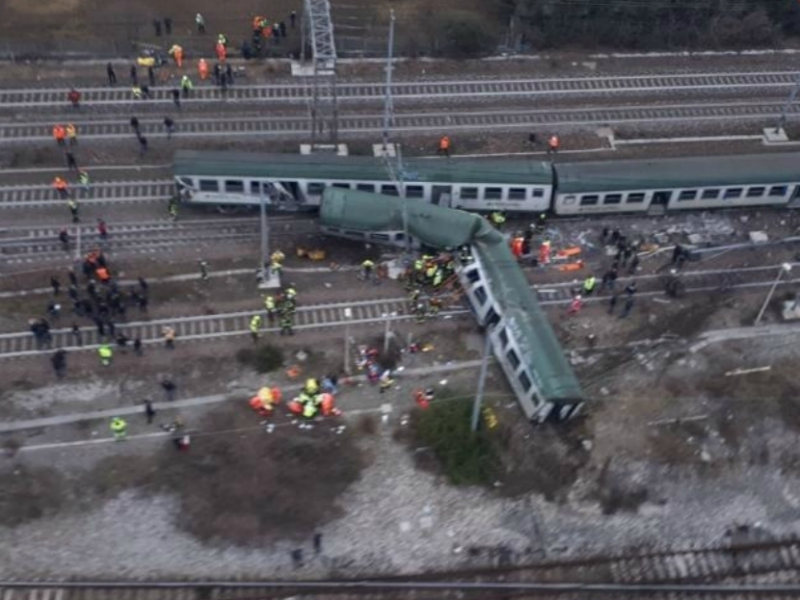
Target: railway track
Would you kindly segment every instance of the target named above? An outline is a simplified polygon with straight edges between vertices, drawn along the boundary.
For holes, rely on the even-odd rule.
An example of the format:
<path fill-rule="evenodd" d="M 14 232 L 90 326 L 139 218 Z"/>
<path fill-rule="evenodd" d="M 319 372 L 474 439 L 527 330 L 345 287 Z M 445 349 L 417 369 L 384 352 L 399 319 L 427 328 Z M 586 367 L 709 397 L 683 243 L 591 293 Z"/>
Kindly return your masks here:
<path fill-rule="evenodd" d="M 295 318 L 295 329 L 303 330 L 414 320 L 405 297 L 380 299 L 299 306 Z M 253 314 L 261 310 L 260 305 L 251 311 L 131 322 L 118 324 L 117 328 L 132 339 L 139 336 L 144 344 L 156 344 L 162 342 L 162 328 L 167 325 L 174 327 L 179 341 L 196 340 L 211 340 L 228 337 L 249 335 L 249 321 Z M 774 284 L 775 276 L 780 266 L 771 266 L 735 270 L 701 271 L 686 273 L 682 276 L 685 292 L 693 294 L 766 288 Z M 37 355 L 59 347 L 75 350 L 91 350 L 99 347 L 99 340 L 95 327 L 82 327 L 83 346 L 76 346 L 70 329 L 53 328 L 51 348 L 38 348 L 31 332 L 0 333 L 0 359 Z M 545 306 L 569 304 L 579 284 L 571 282 L 549 285 L 532 286 L 541 304 Z M 655 297 L 664 295 L 664 275 L 649 275 L 635 278 L 639 286 L 638 297 Z M 439 318 L 449 319 L 469 315 L 469 310 L 461 307 L 453 307 L 440 313 Z M 778 284 L 784 286 L 800 283 L 800 278 L 786 278 Z M 586 298 L 589 303 L 607 301 L 608 296 Z M 264 329 L 265 334 L 279 332 L 279 327 L 269 326 Z M 345 316 L 345 309 L 351 309 L 351 319 Z M 624 284 L 624 280 L 618 283 L 618 289 Z"/>
<path fill-rule="evenodd" d="M 242 242 L 256 240 L 260 234 L 260 220 L 256 219 L 236 219 L 188 220 L 173 222 L 167 219 L 149 222 L 116 224 L 112 226 L 108 238 L 102 240 L 94 226 L 80 226 L 80 235 L 75 226 L 68 228 L 72 239 L 65 249 L 58 238 L 61 228 L 54 227 L 11 229 L 0 230 L 0 260 L 8 265 L 57 259 L 61 260 L 75 253 L 80 254 L 80 248 L 98 247 L 106 252 L 150 254 L 165 248 L 191 244 L 202 247 L 224 242 Z M 299 220 L 286 217 L 274 217 L 269 222 L 270 237 L 277 238 L 317 232 L 316 220 Z"/>
<path fill-rule="evenodd" d="M 685 92 L 733 91 L 784 92 L 794 85 L 797 73 L 790 71 L 769 71 L 764 72 L 712 73 L 525 79 L 472 80 L 468 81 L 400 81 L 392 83 L 392 95 L 395 102 L 429 100 L 487 99 L 549 96 L 629 94 Z M 306 84 L 278 84 L 274 85 L 234 85 L 223 94 L 217 87 L 198 86 L 184 102 L 189 105 L 199 105 L 224 101 L 228 103 L 271 103 L 288 104 L 311 101 L 314 87 Z M 172 105 L 171 91 L 174 85 L 151 88 L 152 97 L 148 101 L 134 100 L 127 86 L 82 88 L 82 105 L 90 107 L 100 107 L 166 105 Z M 0 109 L 70 107 L 66 98 L 69 88 L 0 89 Z M 359 83 L 339 83 L 336 96 L 340 102 L 383 102 L 386 86 L 381 82 L 363 82 Z"/>
<path fill-rule="evenodd" d="M 73 186 L 73 192 L 76 200 L 82 204 L 108 204 L 122 202 L 130 203 L 159 201 L 169 199 L 175 190 L 174 180 L 165 179 L 163 180 L 138 180 L 102 182 L 92 183 L 87 191 L 79 186 Z M 57 205 L 63 206 L 66 202 L 59 198 L 57 192 L 49 185 L 14 185 L 0 187 L 0 208 L 21 208 L 44 207 Z"/>
<path fill-rule="evenodd" d="M 459 111 L 445 110 L 438 112 L 395 113 L 394 131 L 407 133 L 420 133 L 486 130 L 499 131 L 543 126 L 560 128 L 620 124 L 656 124 L 727 121 L 762 121 L 776 118 L 781 112 L 785 102 L 754 101 L 750 102 L 717 102 L 652 105 L 606 106 L 566 109 L 484 111 Z M 254 136 L 292 138 L 308 136 L 310 120 L 307 115 L 297 116 L 202 118 L 181 122 L 175 135 L 184 138 L 245 138 Z M 52 122 L 28 122 L 0 123 L 0 144 L 52 143 L 51 132 Z M 134 142 L 128 119 L 75 121 L 82 139 L 97 140 L 111 140 L 126 139 Z M 351 136 L 380 133 L 383 129 L 383 114 L 344 114 L 339 115 L 339 134 Z M 150 138 L 166 138 L 161 119 L 139 119 L 142 134 Z M 796 120 L 800 113 L 793 105 L 786 118 Z"/>

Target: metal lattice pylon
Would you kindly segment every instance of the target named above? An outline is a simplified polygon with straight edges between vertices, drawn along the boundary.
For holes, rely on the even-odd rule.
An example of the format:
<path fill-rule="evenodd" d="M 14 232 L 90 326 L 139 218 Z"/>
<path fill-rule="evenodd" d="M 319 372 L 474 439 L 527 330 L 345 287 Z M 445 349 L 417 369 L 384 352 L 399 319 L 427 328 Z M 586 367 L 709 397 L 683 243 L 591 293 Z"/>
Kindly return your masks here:
<path fill-rule="evenodd" d="M 336 81 L 336 62 L 337 58 L 329 0 L 304 0 L 303 31 L 303 62 L 305 62 L 306 43 L 310 42 L 313 65 L 313 92 L 310 106 L 311 128 L 311 141 L 312 147 L 324 140 L 335 145 L 338 140 L 338 115 Z"/>

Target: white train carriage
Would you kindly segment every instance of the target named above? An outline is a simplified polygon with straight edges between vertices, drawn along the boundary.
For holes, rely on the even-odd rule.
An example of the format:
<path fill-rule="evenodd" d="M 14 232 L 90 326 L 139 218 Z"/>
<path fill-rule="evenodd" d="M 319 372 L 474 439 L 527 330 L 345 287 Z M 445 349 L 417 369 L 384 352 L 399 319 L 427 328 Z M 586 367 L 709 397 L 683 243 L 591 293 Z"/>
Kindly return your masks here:
<path fill-rule="evenodd" d="M 800 155 L 793 153 L 767 153 L 760 155 L 743 155 L 708 157 L 693 157 L 653 160 L 630 160 L 560 164 L 555 166 L 557 190 L 554 201 L 554 211 L 561 215 L 649 212 L 654 213 L 683 210 L 705 210 L 722 208 L 793 205 L 800 189 Z"/>
<path fill-rule="evenodd" d="M 399 197 L 401 191 L 396 183 L 390 180 L 389 172 L 383 159 L 359 156 L 254 154 L 250 153 L 187 151 L 176 151 L 174 162 L 175 181 L 184 201 L 198 204 L 225 205 L 258 205 L 261 201 L 278 210 L 316 209 L 320 203 L 323 190 L 328 187 L 356 190 Z M 436 205 L 473 211 L 540 212 L 549 210 L 553 189 L 553 173 L 551 163 L 525 160 L 436 159 L 410 159 L 405 161 L 402 176 L 403 195 L 408 198 L 422 199 Z"/>

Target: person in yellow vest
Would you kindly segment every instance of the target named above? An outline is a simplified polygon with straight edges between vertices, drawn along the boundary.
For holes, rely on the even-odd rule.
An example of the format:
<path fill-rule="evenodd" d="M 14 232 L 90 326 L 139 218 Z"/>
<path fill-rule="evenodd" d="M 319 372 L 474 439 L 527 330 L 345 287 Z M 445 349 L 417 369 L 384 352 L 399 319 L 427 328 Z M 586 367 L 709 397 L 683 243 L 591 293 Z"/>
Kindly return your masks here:
<path fill-rule="evenodd" d="M 592 275 L 591 275 L 585 279 L 583 285 L 583 292 L 586 297 L 591 296 L 596 286 L 596 278 Z"/>
<path fill-rule="evenodd" d="M 110 345 L 103 343 L 98 349 L 98 353 L 100 361 L 103 366 L 108 366 L 111 364 L 113 357 L 113 351 Z"/>
<path fill-rule="evenodd" d="M 303 406 L 303 411 L 302 416 L 307 419 L 312 419 L 316 416 L 318 409 L 316 404 L 313 399 L 309 399 L 309 401 L 306 401 Z"/>
<path fill-rule="evenodd" d="M 495 211 L 490 214 L 490 221 L 496 228 L 501 229 L 503 225 L 504 225 L 506 221 L 506 217 L 501 211 Z"/>
<path fill-rule="evenodd" d="M 318 394 L 319 390 L 319 385 L 318 381 L 314 378 L 308 378 L 305 383 L 302 393 L 312 398 Z"/>
<path fill-rule="evenodd" d="M 127 432 L 127 424 L 125 420 L 119 417 L 115 417 L 111 420 L 110 427 L 116 441 L 120 441 L 126 438 Z"/>
<path fill-rule="evenodd" d="M 268 294 L 265 298 L 265 307 L 267 314 L 268 319 L 271 325 L 273 325 L 277 314 L 277 307 L 275 298 Z"/>
<path fill-rule="evenodd" d="M 254 343 L 257 343 L 260 329 L 262 324 L 262 317 L 259 315 L 254 315 L 250 321 L 250 332 Z"/>
<path fill-rule="evenodd" d="M 77 145 L 77 129 L 75 125 L 71 123 L 67 124 L 65 129 L 67 141 L 69 146 L 73 146 Z"/>
<path fill-rule="evenodd" d="M 433 278 L 433 286 L 436 287 L 440 286 L 443 281 L 444 272 L 442 268 L 437 267 Z"/>
<path fill-rule="evenodd" d="M 375 263 L 369 259 L 365 259 L 361 264 L 362 272 L 362 276 L 364 280 L 369 281 L 372 279 L 375 267 Z"/>

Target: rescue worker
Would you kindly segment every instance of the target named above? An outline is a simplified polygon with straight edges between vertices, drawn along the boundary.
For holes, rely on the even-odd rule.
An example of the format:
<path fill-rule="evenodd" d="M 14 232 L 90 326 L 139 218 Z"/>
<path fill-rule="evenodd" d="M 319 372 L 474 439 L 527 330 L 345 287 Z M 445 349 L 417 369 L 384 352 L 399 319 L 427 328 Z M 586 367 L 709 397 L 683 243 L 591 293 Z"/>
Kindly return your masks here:
<path fill-rule="evenodd" d="M 524 241 L 525 243 L 524 237 L 520 236 L 517 236 L 512 239 L 511 244 L 511 250 L 513 255 L 518 259 L 522 257 L 523 253 Z"/>
<path fill-rule="evenodd" d="M 174 196 L 170 198 L 168 205 L 168 213 L 172 221 L 177 221 L 178 217 L 178 202 Z"/>
<path fill-rule="evenodd" d="M 442 284 L 444 276 L 444 271 L 440 267 L 436 267 L 436 271 L 435 271 L 432 283 L 433 287 L 438 287 Z"/>
<path fill-rule="evenodd" d="M 173 327 L 167 326 L 163 326 L 162 332 L 164 339 L 166 348 L 171 350 L 174 349 L 174 343 L 176 335 Z"/>
<path fill-rule="evenodd" d="M 270 259 L 270 266 L 271 272 L 275 275 L 279 275 L 281 272 L 283 263 L 285 259 L 285 254 L 280 250 L 276 250 L 271 254 Z"/>
<path fill-rule="evenodd" d="M 293 321 L 291 316 L 286 313 L 282 313 L 280 320 L 280 335 L 294 335 L 293 328 Z"/>
<path fill-rule="evenodd" d="M 576 295 L 573 299 L 568 310 L 568 315 L 575 315 L 582 309 L 583 303 L 581 295 Z"/>
<path fill-rule="evenodd" d="M 414 308 L 415 317 L 417 323 L 424 323 L 426 320 L 426 316 L 427 312 L 425 302 L 419 299 L 416 304 Z"/>
<path fill-rule="evenodd" d="M 583 289 L 584 295 L 588 297 L 592 295 L 596 286 L 596 278 L 592 275 L 591 275 L 585 279 L 583 285 Z"/>
<path fill-rule="evenodd" d="M 550 263 L 551 242 L 547 240 L 540 245 L 539 252 L 539 257 L 538 261 L 540 265 L 546 265 Z"/>
<path fill-rule="evenodd" d="M 66 131 L 63 125 L 57 124 L 53 126 L 52 134 L 58 146 L 65 146 Z"/>
<path fill-rule="evenodd" d="M 540 213 L 536 224 L 535 228 L 538 232 L 542 232 L 545 230 L 547 217 L 546 213 Z"/>
<path fill-rule="evenodd" d="M 77 145 L 77 130 L 74 124 L 71 123 L 66 126 L 65 130 L 67 141 L 69 146 L 73 146 Z"/>
<path fill-rule="evenodd" d="M 305 383 L 303 390 L 304 393 L 311 397 L 313 397 L 317 395 L 319 391 L 319 383 L 316 378 L 308 378 Z"/>
<path fill-rule="evenodd" d="M 383 393 L 391 388 L 395 381 L 391 377 L 391 370 L 387 369 L 384 370 L 379 379 L 379 393 Z"/>
<path fill-rule="evenodd" d="M 68 99 L 72 105 L 74 109 L 79 109 L 80 105 L 81 94 L 73 87 L 68 94 Z"/>
<path fill-rule="evenodd" d="M 77 202 L 71 199 L 69 199 L 67 203 L 69 209 L 71 214 L 72 219 L 72 223 L 79 223 L 80 219 L 79 218 L 79 208 Z"/>
<path fill-rule="evenodd" d="M 425 268 L 425 264 L 423 258 L 417 258 L 414 263 L 414 278 L 418 284 L 424 282 Z"/>
<path fill-rule="evenodd" d="M 170 48 L 169 53 L 173 58 L 177 67 L 182 69 L 183 57 L 183 50 L 181 46 L 177 44 L 175 44 Z"/>
<path fill-rule="evenodd" d="M 120 441 L 126 438 L 127 430 L 127 424 L 125 420 L 119 417 L 114 417 L 111 421 L 110 428 L 114 436 L 115 440 Z"/>
<path fill-rule="evenodd" d="M 208 78 L 209 74 L 209 69 L 207 61 L 202 57 L 198 62 L 198 70 L 200 78 L 204 81 Z"/>
<path fill-rule="evenodd" d="M 292 284 L 286 289 L 285 294 L 286 299 L 293 307 L 296 303 L 297 294 L 296 290 Z"/>
<path fill-rule="evenodd" d="M 53 186 L 59 195 L 61 199 L 67 199 L 69 195 L 67 182 L 62 177 L 56 176 L 53 182 Z"/>
<path fill-rule="evenodd" d="M 440 139 L 437 154 L 442 156 L 450 157 L 450 148 L 451 144 L 449 136 L 445 135 Z"/>
<path fill-rule="evenodd" d="M 259 315 L 254 315 L 250 321 L 250 332 L 254 343 L 258 343 L 257 342 L 259 335 L 259 331 L 262 325 L 262 317 Z"/>
<path fill-rule="evenodd" d="M 226 48 L 224 44 L 218 42 L 215 47 L 215 51 L 217 58 L 220 63 L 224 63 L 226 59 Z"/>
<path fill-rule="evenodd" d="M 372 279 L 373 273 L 375 267 L 375 263 L 370 259 L 366 259 L 361 263 L 362 271 L 362 277 L 365 281 L 369 281 Z"/>
<path fill-rule="evenodd" d="M 506 216 L 500 211 L 493 211 L 490 215 L 490 220 L 493 226 L 501 230 L 506 221 Z"/>
<path fill-rule="evenodd" d="M 193 84 L 191 80 L 188 75 L 183 75 L 181 79 L 181 87 L 184 98 L 188 98 L 190 92 L 193 88 Z"/>
<path fill-rule="evenodd" d="M 275 298 L 268 294 L 265 298 L 265 307 L 270 325 L 273 325 L 276 317 L 277 312 Z"/>
<path fill-rule="evenodd" d="M 548 154 L 555 154 L 559 151 L 560 141 L 558 135 L 554 134 L 549 137 L 548 143 Z"/>
<path fill-rule="evenodd" d="M 443 305 L 443 303 L 441 299 L 437 297 L 430 298 L 428 303 L 429 307 L 429 315 L 432 317 L 437 317 Z"/>
<path fill-rule="evenodd" d="M 221 33 L 218 36 L 217 40 L 217 44 L 221 44 L 222 46 L 226 46 L 227 44 L 227 38 L 225 34 Z"/>
<path fill-rule="evenodd" d="M 105 366 L 109 366 L 111 364 L 113 357 L 113 350 L 109 344 L 103 342 L 98 349 L 98 354 L 100 359 L 101 365 Z"/>
<path fill-rule="evenodd" d="M 142 90 L 140 86 L 136 85 L 132 87 L 132 96 L 134 100 L 138 100 L 142 99 Z"/>
<path fill-rule="evenodd" d="M 88 172 L 84 170 L 79 170 L 79 182 L 84 190 L 88 192 L 90 180 Z"/>
<path fill-rule="evenodd" d="M 202 14 L 198 12 L 196 15 L 195 20 L 198 33 L 202 34 L 206 34 L 205 27 L 205 20 Z"/>
<path fill-rule="evenodd" d="M 312 400 L 304 403 L 303 406 L 303 411 L 302 416 L 307 419 L 313 419 L 316 415 L 318 410 L 315 402 Z"/>

